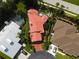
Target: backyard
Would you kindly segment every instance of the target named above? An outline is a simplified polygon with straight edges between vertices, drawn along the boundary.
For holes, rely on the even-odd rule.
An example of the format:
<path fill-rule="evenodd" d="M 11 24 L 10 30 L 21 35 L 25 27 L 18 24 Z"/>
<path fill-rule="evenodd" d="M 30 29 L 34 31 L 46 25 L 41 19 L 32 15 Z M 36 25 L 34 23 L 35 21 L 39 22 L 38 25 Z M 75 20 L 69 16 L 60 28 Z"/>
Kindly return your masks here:
<path fill-rule="evenodd" d="M 64 0 L 64 1 L 74 4 L 79 6 L 79 0 Z"/>

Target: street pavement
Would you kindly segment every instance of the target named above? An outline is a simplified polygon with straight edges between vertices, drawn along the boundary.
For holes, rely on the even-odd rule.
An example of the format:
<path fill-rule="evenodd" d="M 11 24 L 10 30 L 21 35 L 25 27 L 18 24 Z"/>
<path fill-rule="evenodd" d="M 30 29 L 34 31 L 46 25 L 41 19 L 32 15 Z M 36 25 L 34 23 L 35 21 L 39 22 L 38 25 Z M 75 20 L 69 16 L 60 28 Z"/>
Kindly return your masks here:
<path fill-rule="evenodd" d="M 43 0 L 43 1 L 53 5 L 57 5 L 56 4 L 58 1 L 60 5 L 59 4 L 59 8 L 62 4 L 63 5 L 65 6 L 64 10 L 65 9 L 74 13 L 79 14 L 79 6 L 66 2 L 62 0 Z"/>

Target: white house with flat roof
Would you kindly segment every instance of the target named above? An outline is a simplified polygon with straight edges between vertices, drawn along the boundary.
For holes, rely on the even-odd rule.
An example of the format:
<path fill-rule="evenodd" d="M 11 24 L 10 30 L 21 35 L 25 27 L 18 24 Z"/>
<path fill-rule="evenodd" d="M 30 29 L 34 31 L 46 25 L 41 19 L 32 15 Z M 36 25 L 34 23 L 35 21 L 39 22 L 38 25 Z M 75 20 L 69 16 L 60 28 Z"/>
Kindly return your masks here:
<path fill-rule="evenodd" d="M 2 30 L 1 32 L 0 30 L 0 51 L 13 59 L 20 49 L 21 49 L 22 45 L 19 43 L 20 39 L 21 38 L 17 37 L 17 34 L 22 31 L 19 29 L 21 27 L 14 22 L 12 21 L 11 20 L 10 24 L 6 25 Z"/>

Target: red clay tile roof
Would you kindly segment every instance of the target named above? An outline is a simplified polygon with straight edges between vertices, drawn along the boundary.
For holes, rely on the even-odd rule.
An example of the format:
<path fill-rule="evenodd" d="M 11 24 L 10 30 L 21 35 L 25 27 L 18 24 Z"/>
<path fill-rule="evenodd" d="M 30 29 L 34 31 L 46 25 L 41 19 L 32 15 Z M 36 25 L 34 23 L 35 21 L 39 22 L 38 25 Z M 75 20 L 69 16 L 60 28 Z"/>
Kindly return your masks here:
<path fill-rule="evenodd" d="M 43 40 L 42 39 L 42 35 L 39 33 L 32 33 L 30 34 L 31 40 L 32 42 L 39 41 Z"/>
<path fill-rule="evenodd" d="M 49 16 L 43 15 L 45 16 L 39 16 L 38 11 L 33 9 L 29 9 L 31 10 L 28 10 L 28 16 L 29 20 L 30 32 L 31 41 L 38 41 L 42 40 L 42 39 L 41 33 L 45 33 L 44 32 L 43 24 L 47 21 L 48 17 Z"/>
<path fill-rule="evenodd" d="M 34 9 L 30 9 L 29 11 L 28 9 L 28 16 L 29 20 L 30 32 L 30 37 L 32 42 L 42 41 L 42 37 L 41 34 L 44 33 L 44 29 L 43 26 L 46 21 L 47 21 L 48 17 L 49 16 L 43 15 L 45 16 L 40 16 L 38 13 L 38 11 Z M 33 44 L 34 47 L 36 51 L 42 51 L 43 50 L 42 45 L 43 44 Z"/>
<path fill-rule="evenodd" d="M 47 21 L 48 17 L 46 15 L 42 16 L 39 16 L 38 12 L 35 10 L 32 9 L 28 11 L 28 15 L 30 28 L 30 32 L 40 31 L 40 33 L 44 33 L 44 31 L 43 24 Z"/>

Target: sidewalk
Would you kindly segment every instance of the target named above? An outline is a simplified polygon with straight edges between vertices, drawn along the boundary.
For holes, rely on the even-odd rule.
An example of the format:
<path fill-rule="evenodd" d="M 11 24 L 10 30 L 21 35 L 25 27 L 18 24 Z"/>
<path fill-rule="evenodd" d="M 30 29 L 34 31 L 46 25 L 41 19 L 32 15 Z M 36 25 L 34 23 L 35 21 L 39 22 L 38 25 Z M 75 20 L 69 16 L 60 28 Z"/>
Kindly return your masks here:
<path fill-rule="evenodd" d="M 56 52 L 64 56 L 65 54 L 59 51 Z"/>

